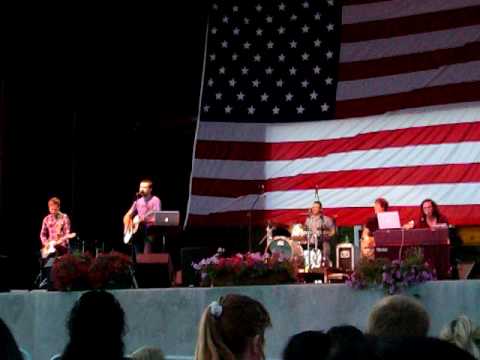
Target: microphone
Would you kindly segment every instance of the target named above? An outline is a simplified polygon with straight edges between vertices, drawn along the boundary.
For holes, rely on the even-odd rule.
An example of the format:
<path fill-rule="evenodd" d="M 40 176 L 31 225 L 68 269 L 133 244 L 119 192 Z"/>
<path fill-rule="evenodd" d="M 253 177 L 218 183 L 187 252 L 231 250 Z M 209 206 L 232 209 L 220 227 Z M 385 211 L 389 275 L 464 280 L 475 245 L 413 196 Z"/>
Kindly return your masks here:
<path fill-rule="evenodd" d="M 136 193 L 137 198 L 138 197 L 143 196 L 143 192 L 141 191 L 140 191 Z"/>

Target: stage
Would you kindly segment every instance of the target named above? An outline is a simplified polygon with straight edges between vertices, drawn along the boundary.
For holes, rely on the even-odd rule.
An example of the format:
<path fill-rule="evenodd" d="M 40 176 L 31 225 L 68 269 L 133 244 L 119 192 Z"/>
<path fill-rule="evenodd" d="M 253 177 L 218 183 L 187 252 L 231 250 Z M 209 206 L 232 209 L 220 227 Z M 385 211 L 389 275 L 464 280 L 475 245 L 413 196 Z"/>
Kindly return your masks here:
<path fill-rule="evenodd" d="M 184 359 L 193 357 L 197 331 L 197 323 L 203 310 L 206 305 L 223 294 L 235 292 L 251 296 L 263 302 L 272 316 L 273 328 L 267 331 L 267 357 L 271 359 L 279 359 L 283 348 L 290 336 L 301 331 L 311 329 L 327 329 L 334 325 L 351 324 L 364 330 L 370 309 L 377 300 L 384 296 L 381 291 L 355 291 L 342 284 L 317 285 L 291 285 L 209 288 L 182 288 L 160 289 L 120 290 L 112 291 L 124 307 L 127 316 L 128 332 L 126 338 L 126 350 L 129 352 L 143 345 L 159 346 L 170 359 Z M 5 320 L 14 333 L 19 345 L 31 353 L 35 360 L 49 359 L 52 355 L 61 352 L 66 340 L 65 322 L 67 314 L 80 293 L 76 292 L 69 293 L 36 291 L 13 291 L 0 294 L 0 317 Z M 409 294 L 418 294 L 432 317 L 431 335 L 437 335 L 443 325 L 458 315 L 463 313 L 480 323 L 480 279 L 467 281 L 437 281 L 424 284 L 410 290 Z"/>

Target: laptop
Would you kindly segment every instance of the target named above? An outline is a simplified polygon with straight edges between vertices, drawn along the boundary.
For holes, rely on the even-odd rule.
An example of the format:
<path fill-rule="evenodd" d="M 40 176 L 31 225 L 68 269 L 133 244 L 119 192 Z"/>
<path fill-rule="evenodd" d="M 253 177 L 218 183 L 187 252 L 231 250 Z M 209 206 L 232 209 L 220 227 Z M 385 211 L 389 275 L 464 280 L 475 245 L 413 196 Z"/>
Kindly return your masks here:
<path fill-rule="evenodd" d="M 377 216 L 379 227 L 379 229 L 383 230 L 384 229 L 400 229 L 401 227 L 400 223 L 399 212 L 397 211 L 392 211 L 390 212 L 386 212 L 378 213 Z"/>
<path fill-rule="evenodd" d="M 155 219 L 155 225 L 158 226 L 178 226 L 180 222 L 180 215 L 179 211 L 156 211 L 155 213 L 154 211 Z"/>

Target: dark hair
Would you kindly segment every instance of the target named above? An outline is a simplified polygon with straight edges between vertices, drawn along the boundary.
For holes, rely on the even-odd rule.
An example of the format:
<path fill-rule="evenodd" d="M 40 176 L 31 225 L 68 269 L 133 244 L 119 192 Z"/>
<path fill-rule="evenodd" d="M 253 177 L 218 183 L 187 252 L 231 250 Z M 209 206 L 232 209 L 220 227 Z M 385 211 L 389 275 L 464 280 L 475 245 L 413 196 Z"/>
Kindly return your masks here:
<path fill-rule="evenodd" d="M 330 350 L 331 344 L 330 337 L 321 331 L 305 331 L 292 336 L 289 340 L 283 352 L 283 360 L 312 359 L 324 359 L 327 357 Z"/>
<path fill-rule="evenodd" d="M 316 204 L 317 204 L 321 207 L 322 207 L 322 203 L 321 202 L 317 200 L 318 201 L 314 201 L 312 205 L 312 206 Z"/>
<path fill-rule="evenodd" d="M 0 359 L 11 360 L 22 360 L 23 358 L 18 346 L 13 335 L 8 327 L 2 319 L 0 319 Z"/>
<path fill-rule="evenodd" d="M 123 337 L 126 331 L 124 311 L 119 303 L 113 295 L 107 292 L 99 290 L 85 292 L 72 308 L 67 323 L 67 328 L 70 339 L 66 346 L 62 356 L 62 360 L 79 359 L 120 359 L 123 357 L 124 349 Z"/>
<path fill-rule="evenodd" d="M 423 200 L 420 205 L 420 214 L 419 218 L 420 223 L 426 223 L 426 218 L 425 214 L 423 210 L 423 206 L 426 202 L 430 202 L 432 205 L 432 216 L 438 220 L 436 221 L 440 220 L 441 216 L 438 206 L 434 200 L 428 198 L 424 200 Z"/>
<path fill-rule="evenodd" d="M 375 353 L 375 349 L 360 330 L 354 326 L 346 325 L 333 327 L 327 332 L 332 344 L 330 350 L 328 360 L 341 360 L 346 359 L 350 360 L 361 359 L 367 359 L 371 360 L 378 359 L 378 357 Z"/>
<path fill-rule="evenodd" d="M 260 336 L 260 340 L 264 345 L 264 333 L 267 327 L 271 327 L 271 321 L 269 313 L 261 303 L 247 296 L 234 294 L 229 294 L 220 298 L 216 305 L 221 307 L 220 314 L 216 316 L 212 314 L 212 303 L 205 309 L 200 320 L 195 355 L 195 359 L 199 360 L 212 359 L 232 360 L 243 354 L 247 347 L 248 340 L 256 336 Z"/>
<path fill-rule="evenodd" d="M 385 199 L 380 197 L 375 200 L 375 203 L 379 204 L 382 208 L 384 211 L 388 211 L 389 205 L 388 201 Z"/>

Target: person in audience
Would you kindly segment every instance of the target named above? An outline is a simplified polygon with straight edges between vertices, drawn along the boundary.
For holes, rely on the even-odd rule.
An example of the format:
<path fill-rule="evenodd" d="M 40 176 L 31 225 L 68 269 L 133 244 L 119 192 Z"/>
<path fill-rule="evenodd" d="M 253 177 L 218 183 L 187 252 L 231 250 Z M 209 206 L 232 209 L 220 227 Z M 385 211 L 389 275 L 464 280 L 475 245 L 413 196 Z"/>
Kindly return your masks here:
<path fill-rule="evenodd" d="M 423 360 L 427 359 L 474 360 L 474 357 L 467 352 L 450 343 L 437 338 L 418 336 L 375 337 L 370 335 L 368 338 L 374 348 L 377 355 L 380 359 L 397 360 Z"/>
<path fill-rule="evenodd" d="M 475 325 L 467 316 L 461 315 L 442 329 L 439 338 L 449 342 L 468 352 L 477 359 L 480 359 L 480 328 Z"/>
<path fill-rule="evenodd" d="M 73 306 L 67 321 L 67 328 L 69 336 L 69 340 L 61 356 L 61 360 L 85 359 L 118 360 L 123 359 L 124 349 L 124 345 L 123 338 L 126 331 L 125 316 L 123 309 L 119 303 L 113 295 L 105 291 L 96 290 L 84 293 Z"/>
<path fill-rule="evenodd" d="M 283 352 L 282 360 L 314 359 L 326 359 L 330 350 L 331 344 L 330 336 L 321 331 L 305 331 L 292 336 L 289 340 Z"/>
<path fill-rule="evenodd" d="M 153 347 L 143 347 L 130 354 L 129 358 L 131 359 L 138 360 L 164 360 L 165 358 L 161 350 L 157 348 Z"/>
<path fill-rule="evenodd" d="M 328 356 L 328 360 L 348 360 L 363 359 L 376 360 L 380 358 L 375 354 L 375 350 L 363 333 L 357 327 L 346 325 L 333 327 L 327 332 L 327 336 L 330 338 L 331 346 Z"/>
<path fill-rule="evenodd" d="M 195 360 L 240 360 L 244 359 L 255 360 L 260 360 L 265 359 L 264 350 L 264 334 L 266 329 L 271 326 L 271 321 L 269 313 L 261 303 L 247 296 L 232 294 L 228 294 L 207 306 L 202 315 L 199 324 L 198 335 L 195 353 Z"/>
<path fill-rule="evenodd" d="M 371 335 L 382 336 L 426 336 L 428 332 L 430 324 L 430 317 L 422 304 L 414 298 L 403 295 L 392 295 L 384 298 L 374 305 L 368 319 L 367 333 Z"/>
<path fill-rule="evenodd" d="M 8 327 L 2 319 L 0 319 L 0 359 L 5 360 L 21 360 L 23 359 L 22 355 L 13 335 Z"/>

